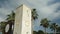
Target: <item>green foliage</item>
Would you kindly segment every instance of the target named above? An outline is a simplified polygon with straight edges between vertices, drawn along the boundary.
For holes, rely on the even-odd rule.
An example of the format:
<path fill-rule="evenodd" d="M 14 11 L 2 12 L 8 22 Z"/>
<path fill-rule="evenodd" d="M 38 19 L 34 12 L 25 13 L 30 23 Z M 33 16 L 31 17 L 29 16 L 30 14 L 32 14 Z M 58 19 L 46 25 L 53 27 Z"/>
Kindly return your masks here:
<path fill-rule="evenodd" d="M 43 18 L 45 19 L 42 19 L 40 23 L 42 23 L 40 25 L 46 28 L 49 26 L 49 22 L 51 21 L 47 20 L 47 18 Z"/>
<path fill-rule="evenodd" d="M 15 20 L 15 12 L 14 14 L 13 10 L 11 14 L 7 15 L 7 19 L 5 19 L 9 21 L 10 20 Z"/>
<path fill-rule="evenodd" d="M 37 32 L 35 31 L 33 31 L 33 34 L 37 34 Z"/>
<path fill-rule="evenodd" d="M 58 25 L 56 23 L 52 23 L 50 27 L 51 30 L 54 30 L 58 28 Z"/>
<path fill-rule="evenodd" d="M 43 18 L 45 19 L 42 19 L 40 23 L 42 24 L 39 24 L 45 28 L 45 34 L 48 34 L 46 32 L 46 28 L 50 27 L 49 26 L 49 22 L 50 22 L 47 18 Z"/>
<path fill-rule="evenodd" d="M 57 28 L 58 30 L 58 25 L 56 23 L 52 23 L 50 27 L 51 30 L 54 30 L 54 34 L 56 34 Z"/>
<path fill-rule="evenodd" d="M 1 25 L 1 29 L 2 29 L 6 26 L 7 22 L 2 22 L 0 23 Z"/>
<path fill-rule="evenodd" d="M 37 31 L 33 31 L 33 34 L 43 34 L 45 33 L 41 30 L 38 30 L 38 33 Z"/>
<path fill-rule="evenodd" d="M 1 25 L 1 30 L 3 33 L 1 34 L 5 34 L 5 29 L 7 22 L 4 22 L 4 21 L 0 23 Z"/>
<path fill-rule="evenodd" d="M 38 19 L 38 15 L 36 9 L 32 9 L 32 18 L 33 20 Z"/>
<path fill-rule="evenodd" d="M 44 33 L 41 29 L 40 31 L 39 29 L 38 34 L 44 34 Z"/>

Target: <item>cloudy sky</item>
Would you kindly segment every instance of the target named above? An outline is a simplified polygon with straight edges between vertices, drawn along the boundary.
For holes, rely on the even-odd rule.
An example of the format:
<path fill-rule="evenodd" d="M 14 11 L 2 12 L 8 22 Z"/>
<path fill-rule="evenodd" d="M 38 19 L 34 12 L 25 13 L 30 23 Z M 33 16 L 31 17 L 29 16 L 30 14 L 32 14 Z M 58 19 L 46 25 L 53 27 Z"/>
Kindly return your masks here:
<path fill-rule="evenodd" d="M 36 20 L 35 21 L 34 26 L 34 30 L 36 30 L 36 31 L 40 29 L 44 30 L 42 28 L 44 27 L 39 27 L 40 20 L 43 18 L 47 18 L 53 22 L 57 22 L 55 23 L 60 24 L 60 0 L 0 0 L 0 21 L 4 21 L 5 20 L 7 16 L 6 15 L 10 13 L 11 13 L 12 9 L 14 12 L 16 8 L 22 4 L 24 4 L 30 7 L 31 8 L 36 8 L 37 10 L 38 15 L 39 13 L 39 17 L 38 18 L 40 19 Z M 37 22 L 37 23 L 36 24 L 36 22 Z M 48 31 L 49 31 L 49 30 L 48 29 Z"/>

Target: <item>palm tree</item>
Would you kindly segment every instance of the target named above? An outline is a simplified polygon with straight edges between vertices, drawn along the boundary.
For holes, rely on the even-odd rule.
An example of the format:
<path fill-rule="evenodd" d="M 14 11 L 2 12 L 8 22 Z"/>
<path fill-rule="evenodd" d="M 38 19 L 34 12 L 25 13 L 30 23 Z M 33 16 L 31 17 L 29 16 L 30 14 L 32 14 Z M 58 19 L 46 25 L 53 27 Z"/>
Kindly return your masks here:
<path fill-rule="evenodd" d="M 37 10 L 36 9 L 32 9 L 32 23 L 34 20 L 38 19 L 38 14 L 37 14 Z M 33 34 L 37 34 L 37 32 L 36 31 L 33 32 Z M 33 25 L 33 24 L 32 24 Z M 34 33 L 35 32 L 35 33 Z"/>
<path fill-rule="evenodd" d="M 7 22 L 4 22 L 4 21 L 0 23 L 1 24 L 1 28 L 2 34 L 5 34 L 5 32 L 6 34 L 5 29 Z"/>
<path fill-rule="evenodd" d="M 8 15 L 7 14 L 8 18 L 6 19 L 9 25 L 9 29 L 8 33 L 11 34 L 12 34 L 13 30 L 12 32 L 12 25 L 14 25 L 15 18 L 15 14 L 12 10 L 12 13 Z"/>
<path fill-rule="evenodd" d="M 54 34 L 56 34 L 56 29 L 57 31 L 58 25 L 56 23 L 52 23 L 50 27 L 51 30 L 54 30 Z"/>
<path fill-rule="evenodd" d="M 48 28 L 49 24 L 49 22 L 51 21 L 47 20 L 47 18 L 43 18 L 45 19 L 42 19 L 40 23 L 42 24 L 39 24 L 45 28 L 45 34 L 46 34 L 46 28 Z"/>
<path fill-rule="evenodd" d="M 32 9 L 32 20 L 38 19 L 38 15 L 36 9 Z"/>

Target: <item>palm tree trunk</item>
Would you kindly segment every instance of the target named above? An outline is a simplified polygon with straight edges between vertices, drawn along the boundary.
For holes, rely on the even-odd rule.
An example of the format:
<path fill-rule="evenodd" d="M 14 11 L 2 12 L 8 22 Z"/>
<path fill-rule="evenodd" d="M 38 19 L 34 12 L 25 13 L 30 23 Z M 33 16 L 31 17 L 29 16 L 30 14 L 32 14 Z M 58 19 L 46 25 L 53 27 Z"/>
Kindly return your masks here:
<path fill-rule="evenodd" d="M 55 32 L 56 34 L 56 30 L 55 28 Z"/>
<path fill-rule="evenodd" d="M 45 30 L 45 34 L 47 34 L 46 31 L 46 27 Z"/>
<path fill-rule="evenodd" d="M 56 28 L 54 31 L 54 34 L 56 34 Z"/>
<path fill-rule="evenodd" d="M 9 24 L 9 29 L 8 34 L 12 34 L 12 23 Z"/>

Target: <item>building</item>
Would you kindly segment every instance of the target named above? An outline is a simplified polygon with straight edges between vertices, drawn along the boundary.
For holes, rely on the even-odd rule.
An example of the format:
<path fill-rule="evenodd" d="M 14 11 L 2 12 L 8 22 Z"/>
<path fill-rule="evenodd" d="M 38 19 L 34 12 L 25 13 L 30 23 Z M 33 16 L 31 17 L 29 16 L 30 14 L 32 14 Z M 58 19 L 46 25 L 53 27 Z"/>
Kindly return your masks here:
<path fill-rule="evenodd" d="M 15 22 L 14 26 L 14 30 L 13 34 L 32 34 L 32 29 L 31 16 L 31 9 L 29 8 L 25 5 L 20 5 L 22 6 L 19 6 L 16 10 Z"/>

